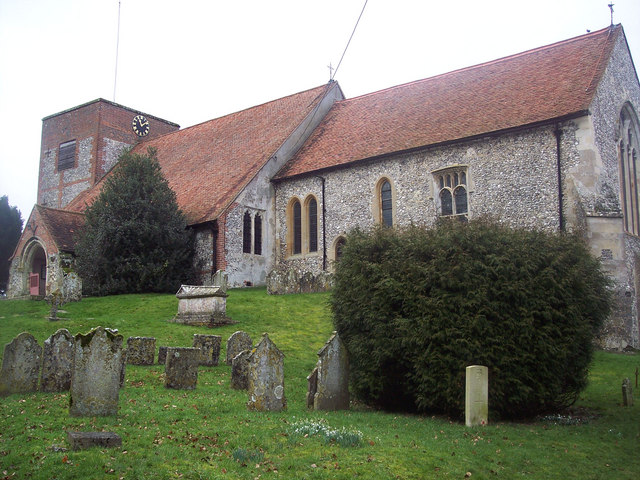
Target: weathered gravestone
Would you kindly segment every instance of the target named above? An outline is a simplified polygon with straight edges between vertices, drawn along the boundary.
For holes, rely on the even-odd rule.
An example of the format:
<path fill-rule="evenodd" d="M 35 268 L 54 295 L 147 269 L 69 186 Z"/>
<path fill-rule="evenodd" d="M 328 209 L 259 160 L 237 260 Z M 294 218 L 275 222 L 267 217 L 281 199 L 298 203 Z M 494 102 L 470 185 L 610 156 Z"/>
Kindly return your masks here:
<path fill-rule="evenodd" d="M 93 447 L 109 448 L 120 447 L 122 444 L 122 440 L 120 436 L 113 432 L 89 432 L 67 431 L 67 438 L 72 449 L 73 450 L 81 450 Z"/>
<path fill-rule="evenodd" d="M 127 360 L 127 364 L 134 365 L 153 365 L 155 356 L 156 339 L 153 337 L 129 337 L 127 340 L 127 352 L 126 356 Z"/>
<path fill-rule="evenodd" d="M 97 327 L 85 335 L 79 333 L 75 337 L 75 354 L 72 378 L 69 412 L 71 416 L 116 416 L 118 408 L 119 393 L 123 364 L 123 337 L 112 330 L 101 327 Z"/>
<path fill-rule="evenodd" d="M 249 357 L 251 353 L 251 350 L 244 350 L 236 355 L 232 361 L 231 376 L 231 388 L 239 390 L 248 390 L 248 384 Z"/>
<path fill-rule="evenodd" d="M 201 349 L 200 365 L 209 366 L 217 366 L 219 362 L 219 359 L 222 337 L 217 335 L 194 334 L 192 347 Z"/>
<path fill-rule="evenodd" d="M 44 341 L 43 360 L 41 375 L 40 390 L 44 392 L 54 392 L 67 391 L 70 389 L 74 355 L 74 338 L 67 329 L 60 329 Z"/>
<path fill-rule="evenodd" d="M 632 386 L 629 378 L 625 378 L 622 383 L 622 388 L 623 406 L 629 406 L 627 407 L 633 406 L 633 399 Z"/>
<path fill-rule="evenodd" d="M 159 346 L 158 353 L 158 364 L 165 364 L 166 362 L 167 346 Z"/>
<path fill-rule="evenodd" d="M 333 332 L 332 336 L 318 353 L 319 358 L 315 369 L 308 378 L 309 390 L 307 396 L 307 405 L 317 410 L 334 410 L 349 409 L 349 392 L 348 388 L 349 378 L 349 363 L 347 350 L 337 333 Z"/>
<path fill-rule="evenodd" d="M 24 393 L 37 391 L 41 364 L 42 360 L 42 347 L 39 346 L 35 338 L 27 332 L 23 332 L 5 346 L 2 365 L 0 372 L 0 396 L 5 396 L 14 393 Z"/>
<path fill-rule="evenodd" d="M 286 398 L 284 392 L 284 355 L 269 338 L 265 332 L 261 341 L 250 354 L 249 359 L 248 382 L 248 392 L 249 400 L 247 405 L 249 410 L 260 411 L 280 411 L 286 408 Z"/>
<path fill-rule="evenodd" d="M 233 360 L 237 354 L 245 350 L 251 350 L 252 346 L 252 340 L 250 336 L 246 332 L 242 331 L 236 331 L 231 335 L 227 341 L 226 346 L 226 358 L 225 363 L 228 365 L 232 365 Z"/>
<path fill-rule="evenodd" d="M 192 390 L 196 388 L 197 382 L 198 367 L 201 359 L 201 352 L 199 348 L 179 347 L 168 347 L 167 350 L 165 366 L 165 388 Z"/>
<path fill-rule="evenodd" d="M 465 422 L 466 426 L 471 427 L 481 425 L 486 425 L 488 421 L 488 368 L 485 366 L 468 366 L 466 370 L 465 410 Z"/>

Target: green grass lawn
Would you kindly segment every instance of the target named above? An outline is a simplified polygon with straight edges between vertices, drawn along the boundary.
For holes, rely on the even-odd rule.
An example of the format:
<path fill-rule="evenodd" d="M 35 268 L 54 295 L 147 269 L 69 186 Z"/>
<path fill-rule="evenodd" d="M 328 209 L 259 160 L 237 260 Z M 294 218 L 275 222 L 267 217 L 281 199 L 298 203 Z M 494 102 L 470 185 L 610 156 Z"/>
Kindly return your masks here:
<path fill-rule="evenodd" d="M 153 336 L 159 346 L 190 346 L 194 332 L 222 335 L 221 359 L 225 359 L 225 341 L 236 329 L 248 332 L 256 343 L 265 331 L 285 355 L 285 393 L 288 403 L 287 411 L 275 413 L 247 412 L 247 392 L 230 390 L 230 366 L 200 367 L 197 388 L 192 391 L 166 390 L 163 383 L 164 366 L 127 366 L 125 387 L 120 392 L 118 417 L 73 418 L 68 415 L 69 393 L 13 395 L 0 399 L 0 478 L 66 479 L 71 478 L 143 479 L 276 478 L 414 479 L 433 478 L 513 478 L 640 479 L 640 406 L 621 407 L 621 382 L 627 376 L 635 386 L 635 368 L 640 365 L 640 355 L 598 352 L 590 376 L 590 385 L 574 408 L 579 418 L 565 416 L 526 423 L 492 423 L 482 428 L 466 428 L 462 422 L 441 418 L 376 412 L 356 403 L 349 412 L 311 412 L 306 409 L 306 377 L 318 361 L 316 354 L 332 333 L 327 294 L 269 296 L 264 289 L 237 289 L 229 292 L 227 314 L 238 323 L 220 328 L 190 327 L 167 322 L 177 311 L 177 299 L 171 295 L 129 295 L 87 299 L 64 306 L 58 322 L 47 321 L 48 307 L 44 302 L 0 300 L 0 342 L 3 346 L 24 330 L 33 334 L 40 344 L 59 328 L 66 328 L 74 335 L 100 325 L 118 329 L 126 341 L 129 336 Z M 66 430 L 100 430 L 117 432 L 123 439 L 123 448 L 67 451 Z"/>

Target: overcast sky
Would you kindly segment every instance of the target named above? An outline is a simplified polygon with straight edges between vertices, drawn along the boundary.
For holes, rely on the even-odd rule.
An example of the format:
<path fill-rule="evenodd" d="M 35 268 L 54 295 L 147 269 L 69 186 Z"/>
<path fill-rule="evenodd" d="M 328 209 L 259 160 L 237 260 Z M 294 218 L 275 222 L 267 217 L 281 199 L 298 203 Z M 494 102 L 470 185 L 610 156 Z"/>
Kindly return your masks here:
<path fill-rule="evenodd" d="M 365 0 L 120 0 L 120 35 L 117 43 L 119 0 L 0 0 L 0 195 L 9 195 L 9 203 L 20 208 L 25 223 L 36 200 L 42 118 L 101 97 L 173 122 L 185 127 L 327 83 L 330 65 L 337 67 Z M 607 27 L 610 23 L 609 0 L 441 0 L 369 0 L 348 50 L 335 78 L 348 98 L 488 61 Z M 640 64 L 640 0 L 614 0 L 614 23 L 622 23 L 637 68 Z M 119 51 L 116 76 L 116 45 Z"/>

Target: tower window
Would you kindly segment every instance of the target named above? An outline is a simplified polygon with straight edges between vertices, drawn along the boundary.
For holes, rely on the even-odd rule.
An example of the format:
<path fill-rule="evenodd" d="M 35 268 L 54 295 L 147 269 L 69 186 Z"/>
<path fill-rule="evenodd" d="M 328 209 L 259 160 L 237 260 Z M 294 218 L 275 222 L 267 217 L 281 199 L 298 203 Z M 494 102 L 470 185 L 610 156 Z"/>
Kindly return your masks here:
<path fill-rule="evenodd" d="M 76 142 L 75 140 L 71 141 L 60 144 L 59 148 L 58 157 L 58 171 L 69 169 L 75 167 Z"/>

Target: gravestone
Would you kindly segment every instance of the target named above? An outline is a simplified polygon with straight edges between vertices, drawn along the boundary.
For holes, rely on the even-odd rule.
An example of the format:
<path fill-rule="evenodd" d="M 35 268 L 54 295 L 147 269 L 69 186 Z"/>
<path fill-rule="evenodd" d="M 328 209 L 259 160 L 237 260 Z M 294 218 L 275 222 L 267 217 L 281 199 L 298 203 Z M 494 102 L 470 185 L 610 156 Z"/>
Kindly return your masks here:
<path fill-rule="evenodd" d="M 72 449 L 73 450 L 81 450 L 93 447 L 110 448 L 118 447 L 122 446 L 122 440 L 120 436 L 113 432 L 89 432 L 67 431 L 67 438 Z"/>
<path fill-rule="evenodd" d="M 156 339 L 153 337 L 129 337 L 127 340 L 127 364 L 134 365 L 153 365 L 155 356 Z"/>
<path fill-rule="evenodd" d="M 488 421 L 488 368 L 485 366 L 467 366 L 466 372 L 465 409 L 465 423 L 467 427 L 471 427 L 481 425 L 486 425 Z"/>
<path fill-rule="evenodd" d="M 248 380 L 249 358 L 252 350 L 244 350 L 236 355 L 232 361 L 231 376 L 231 388 L 239 390 L 248 390 Z"/>
<path fill-rule="evenodd" d="M 308 408 L 313 409 L 314 407 L 314 403 L 315 395 L 317 392 L 318 367 L 316 366 L 311 373 L 307 378 L 308 384 L 308 389 L 306 399 L 306 403 Z"/>
<path fill-rule="evenodd" d="M 201 359 L 201 352 L 199 348 L 179 347 L 168 347 L 167 350 L 165 366 L 165 388 L 192 390 L 196 388 L 197 382 L 198 367 Z"/>
<path fill-rule="evenodd" d="M 167 348 L 169 347 L 165 346 L 159 346 L 158 353 L 158 364 L 165 364 L 166 360 Z"/>
<path fill-rule="evenodd" d="M 41 364 L 42 360 L 42 347 L 39 346 L 35 338 L 27 332 L 23 332 L 5 346 L 2 365 L 0 372 L 0 396 L 5 396 L 14 393 L 24 393 L 37 391 Z"/>
<path fill-rule="evenodd" d="M 226 358 L 225 363 L 228 365 L 232 365 L 233 360 L 237 354 L 245 350 L 251 350 L 252 346 L 252 341 L 250 335 L 243 331 L 236 331 L 231 335 L 227 341 L 226 346 Z"/>
<path fill-rule="evenodd" d="M 336 410 L 349 409 L 349 392 L 348 388 L 349 378 L 349 363 L 347 350 L 337 333 L 333 332 L 330 338 L 317 354 L 319 358 L 314 372 L 308 377 L 309 389 L 307 403 L 312 403 L 313 408 L 317 410 Z"/>
<path fill-rule="evenodd" d="M 209 366 L 217 366 L 219 362 L 219 358 L 221 345 L 221 336 L 216 335 L 194 334 L 192 347 L 199 348 L 201 352 L 200 365 Z"/>
<path fill-rule="evenodd" d="M 44 392 L 54 392 L 67 391 L 70 389 L 74 355 L 74 339 L 67 329 L 60 329 L 44 342 L 42 371 L 41 372 L 40 390 Z"/>
<path fill-rule="evenodd" d="M 71 416 L 115 416 L 117 412 L 123 365 L 123 352 L 122 347 L 123 337 L 112 330 L 98 327 L 85 334 L 76 334 L 75 339 L 75 353 L 71 387 L 69 412 Z"/>
<path fill-rule="evenodd" d="M 629 407 L 633 406 L 633 396 L 631 383 L 629 378 L 625 378 L 622 383 L 622 388 L 623 406 Z"/>
<path fill-rule="evenodd" d="M 249 410 L 258 411 L 280 411 L 286 408 L 286 398 L 284 392 L 284 355 L 269 338 L 265 332 L 261 341 L 251 352 L 249 358 L 248 381 L 248 392 L 249 400 L 247 405 Z"/>

